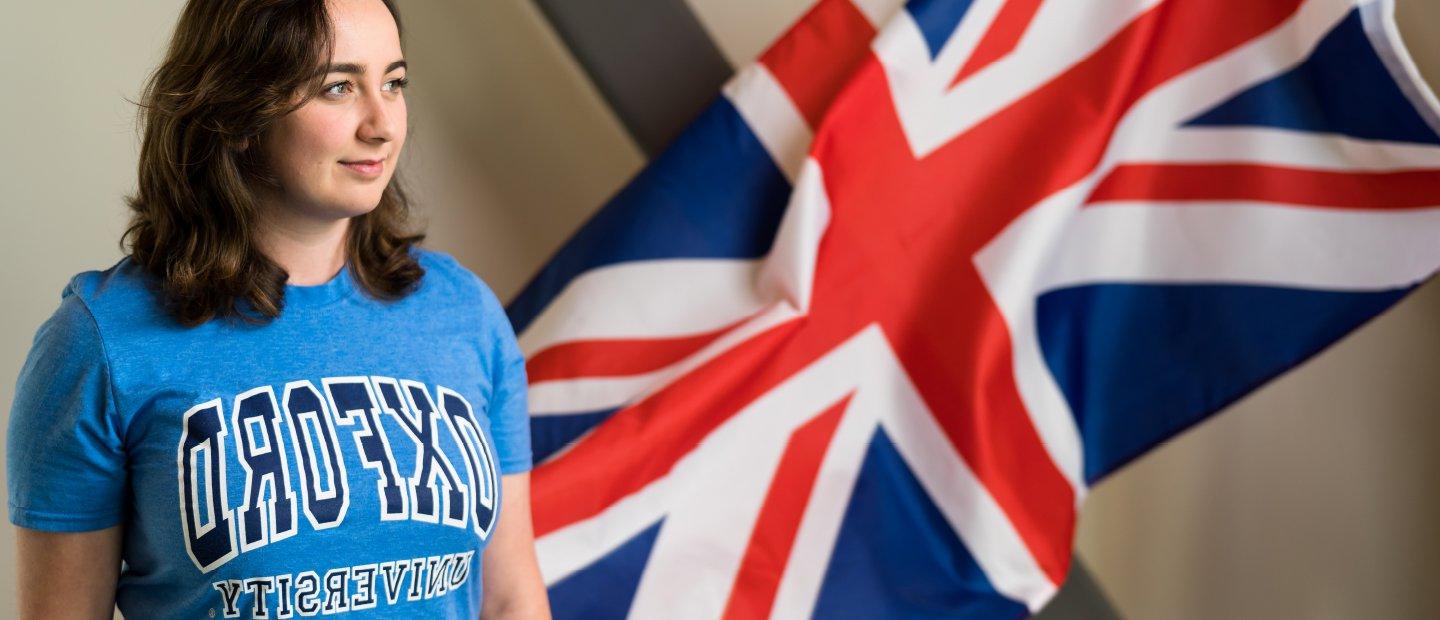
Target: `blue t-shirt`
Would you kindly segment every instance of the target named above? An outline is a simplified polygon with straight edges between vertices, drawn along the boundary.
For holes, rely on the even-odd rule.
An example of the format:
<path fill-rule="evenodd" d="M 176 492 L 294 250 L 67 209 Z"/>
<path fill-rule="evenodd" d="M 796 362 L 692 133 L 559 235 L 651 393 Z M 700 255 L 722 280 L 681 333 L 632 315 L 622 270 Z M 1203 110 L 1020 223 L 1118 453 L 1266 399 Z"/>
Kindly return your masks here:
<path fill-rule="evenodd" d="M 415 249 L 425 274 L 417 291 L 393 303 L 369 298 L 345 269 L 324 285 L 286 288 L 284 313 L 265 326 L 224 319 L 185 329 L 164 312 L 149 275 L 127 258 L 104 272 L 82 272 L 64 290 L 58 311 L 40 328 L 19 378 L 8 433 L 9 507 L 14 524 L 43 531 L 86 531 L 124 524 L 123 564 L 116 603 L 125 615 L 138 618 L 287 617 L 341 613 L 357 616 L 478 618 L 481 606 L 481 554 L 499 519 L 501 477 L 531 468 L 524 362 L 501 304 L 483 282 L 444 253 Z"/>

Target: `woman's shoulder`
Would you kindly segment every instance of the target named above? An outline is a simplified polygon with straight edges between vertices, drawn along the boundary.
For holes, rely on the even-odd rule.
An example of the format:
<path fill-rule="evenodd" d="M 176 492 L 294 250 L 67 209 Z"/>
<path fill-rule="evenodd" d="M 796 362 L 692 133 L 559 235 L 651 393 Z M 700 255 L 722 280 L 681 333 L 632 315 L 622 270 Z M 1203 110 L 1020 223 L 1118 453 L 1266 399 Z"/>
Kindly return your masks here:
<path fill-rule="evenodd" d="M 469 303 L 478 303 L 487 308 L 499 309 L 500 303 L 490 286 L 480 277 L 449 254 L 442 251 L 414 246 L 411 251 L 425 272 L 423 287 L 433 292 L 450 297 L 459 297 Z"/>
<path fill-rule="evenodd" d="M 155 278 L 129 257 L 125 256 L 108 268 L 80 272 L 71 277 L 61 294 L 62 301 L 72 296 L 81 301 L 94 312 L 133 311 L 139 303 L 150 307 L 156 304 L 155 287 Z"/>
<path fill-rule="evenodd" d="M 60 293 L 60 303 L 50 321 L 69 324 L 93 323 L 96 330 L 106 336 L 134 325 L 149 323 L 162 323 L 165 316 L 154 287 L 154 279 L 126 255 L 109 268 L 83 271 L 71 277 Z"/>
<path fill-rule="evenodd" d="M 150 294 L 153 278 L 127 254 L 108 268 L 82 271 L 72 276 L 62 293 L 62 298 L 71 295 L 78 295 L 89 304 L 108 304 L 121 303 L 125 298 L 135 296 L 140 293 Z"/>
<path fill-rule="evenodd" d="M 77 363 L 83 358 L 99 356 L 107 348 L 112 335 L 127 322 L 143 320 L 138 314 L 147 293 L 143 274 L 137 273 L 136 267 L 126 258 L 106 269 L 83 271 L 72 276 L 60 291 L 58 306 L 37 330 L 31 348 L 72 359 Z"/>

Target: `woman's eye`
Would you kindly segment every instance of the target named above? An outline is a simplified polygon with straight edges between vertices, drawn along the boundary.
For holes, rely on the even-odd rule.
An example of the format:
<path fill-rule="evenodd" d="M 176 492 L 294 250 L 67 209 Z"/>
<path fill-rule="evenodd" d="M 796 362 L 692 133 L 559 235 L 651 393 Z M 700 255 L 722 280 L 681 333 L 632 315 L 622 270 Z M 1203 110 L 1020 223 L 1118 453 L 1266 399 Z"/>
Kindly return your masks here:
<path fill-rule="evenodd" d="M 349 80 L 328 85 L 322 91 L 324 95 L 331 97 L 337 97 L 348 93 L 353 89 L 353 85 Z M 384 84 L 383 89 L 389 91 L 398 91 L 404 89 L 409 83 L 408 78 L 398 78 L 393 80 L 388 81 Z"/>

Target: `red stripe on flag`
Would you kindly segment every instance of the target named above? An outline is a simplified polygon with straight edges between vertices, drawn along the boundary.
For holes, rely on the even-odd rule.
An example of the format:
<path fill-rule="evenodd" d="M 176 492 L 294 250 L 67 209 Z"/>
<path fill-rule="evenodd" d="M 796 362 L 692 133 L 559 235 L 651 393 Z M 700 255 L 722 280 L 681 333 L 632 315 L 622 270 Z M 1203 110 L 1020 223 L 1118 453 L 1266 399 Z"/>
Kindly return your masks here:
<path fill-rule="evenodd" d="M 778 41 L 758 59 L 779 81 L 812 129 L 817 127 L 834 97 L 859 65 L 869 54 L 869 44 L 875 33 L 874 28 L 863 14 L 848 0 L 821 0 Z"/>
<path fill-rule="evenodd" d="M 852 397 L 848 396 L 793 432 L 768 491 L 740 565 L 723 617 L 727 620 L 769 617 L 785 569 L 822 463 L 836 429 Z"/>
<path fill-rule="evenodd" d="M 591 377 L 609 377 L 642 374 L 663 368 L 681 360 L 700 350 L 748 319 L 748 317 L 716 330 L 700 334 L 675 338 L 586 340 L 567 342 L 548 347 L 530 358 L 526 364 L 527 379 L 532 385 L 546 381 Z"/>
<path fill-rule="evenodd" d="M 951 89 L 961 81 L 1008 54 L 1012 52 L 1028 29 L 1043 0 L 1011 0 L 1005 4 L 965 63 L 950 84 Z"/>
<path fill-rule="evenodd" d="M 1440 170 L 1431 169 L 1377 172 L 1316 170 L 1252 164 L 1135 164 L 1116 167 L 1100 182 L 1087 200 L 1088 204 L 1107 201 L 1255 201 L 1319 207 L 1374 210 L 1419 208 L 1440 206 Z"/>

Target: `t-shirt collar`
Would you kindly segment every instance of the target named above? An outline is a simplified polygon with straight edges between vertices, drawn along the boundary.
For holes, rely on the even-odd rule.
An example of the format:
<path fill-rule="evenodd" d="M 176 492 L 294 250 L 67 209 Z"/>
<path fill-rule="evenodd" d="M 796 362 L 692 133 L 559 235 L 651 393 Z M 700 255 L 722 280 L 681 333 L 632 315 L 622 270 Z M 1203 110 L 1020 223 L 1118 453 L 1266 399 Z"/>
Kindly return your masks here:
<path fill-rule="evenodd" d="M 356 286 L 353 277 L 351 277 L 348 261 L 329 281 L 321 284 L 304 286 L 285 284 L 285 306 L 289 308 L 312 307 L 323 306 L 348 296 L 355 290 Z"/>

